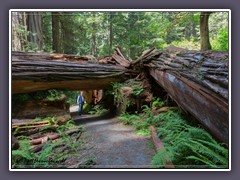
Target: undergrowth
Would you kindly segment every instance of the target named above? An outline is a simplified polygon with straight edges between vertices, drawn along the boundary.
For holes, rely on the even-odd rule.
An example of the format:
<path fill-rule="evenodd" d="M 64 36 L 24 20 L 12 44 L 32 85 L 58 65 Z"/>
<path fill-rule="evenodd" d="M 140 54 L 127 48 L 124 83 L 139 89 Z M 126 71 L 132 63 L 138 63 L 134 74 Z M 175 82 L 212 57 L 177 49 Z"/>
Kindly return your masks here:
<path fill-rule="evenodd" d="M 69 121 L 63 125 L 57 127 L 56 131 L 60 134 L 61 140 L 55 141 L 57 142 L 47 141 L 43 146 L 41 151 L 36 153 L 31 150 L 32 146 L 28 141 L 32 139 L 28 136 L 16 136 L 19 141 L 20 148 L 16 150 L 12 150 L 12 167 L 15 168 L 63 168 L 65 160 L 70 157 L 74 157 L 79 158 L 78 152 L 79 148 L 84 144 L 78 137 L 80 133 L 76 133 L 72 135 L 66 135 L 62 132 L 72 129 L 76 128 L 73 121 Z M 41 120 L 48 120 L 52 124 L 56 124 L 56 120 L 53 118 L 47 117 L 49 118 L 41 118 Z M 33 120 L 36 121 L 40 120 L 40 118 Z M 64 149 L 60 147 L 68 147 Z"/>
<path fill-rule="evenodd" d="M 107 109 L 104 108 L 100 105 L 96 105 L 87 112 L 92 115 L 94 114 L 99 115 L 101 115 L 107 112 Z"/>
<path fill-rule="evenodd" d="M 172 162 L 176 168 L 228 168 L 228 151 L 227 146 L 218 142 L 204 129 L 196 125 L 185 120 L 183 113 L 179 108 L 174 108 L 174 110 L 168 110 L 167 112 L 158 114 L 154 114 L 153 111 L 167 104 L 159 99 L 158 99 L 151 103 L 151 107 L 145 106 L 147 105 L 142 106 L 143 113 L 139 115 L 135 114 L 123 113 L 118 117 L 127 125 L 133 125 L 140 134 L 149 135 L 150 131 L 149 126 L 152 125 L 154 126 L 157 132 L 159 137 L 163 142 L 165 148 L 158 151 L 154 156 L 151 163 L 153 168 L 164 168 L 167 161 L 172 161 Z"/>
<path fill-rule="evenodd" d="M 134 96 L 136 97 L 140 95 L 143 91 L 144 90 L 142 87 L 142 83 L 134 80 L 132 78 L 124 83 L 116 83 L 118 82 L 112 83 L 112 85 L 113 89 L 112 94 L 114 97 L 114 103 L 121 113 L 124 113 L 129 106 L 134 103 L 134 102 L 130 100 L 130 96 Z M 129 93 L 128 97 L 126 94 L 125 95 L 122 89 L 124 87 L 129 87 L 131 90 L 127 93 Z"/>

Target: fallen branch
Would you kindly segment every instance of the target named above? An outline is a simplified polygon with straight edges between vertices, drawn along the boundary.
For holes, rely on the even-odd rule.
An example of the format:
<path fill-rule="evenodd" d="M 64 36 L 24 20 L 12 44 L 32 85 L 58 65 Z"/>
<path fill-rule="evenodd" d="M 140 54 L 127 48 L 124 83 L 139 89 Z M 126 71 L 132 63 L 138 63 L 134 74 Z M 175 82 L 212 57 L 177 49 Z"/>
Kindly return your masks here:
<path fill-rule="evenodd" d="M 42 144 L 44 142 L 48 140 L 54 140 L 60 137 L 61 135 L 57 133 L 53 133 L 55 134 L 50 134 L 46 136 L 42 137 L 32 140 L 29 141 L 30 143 L 34 145 L 38 144 Z M 61 134 L 65 135 L 70 135 L 74 133 L 80 132 L 82 129 L 83 128 L 77 128 L 79 129 L 74 129 L 66 131 Z"/>
<path fill-rule="evenodd" d="M 156 151 L 159 151 L 160 149 L 164 149 L 163 143 L 161 141 L 158 137 L 155 129 L 153 126 L 150 126 L 152 138 L 155 146 Z M 172 162 L 171 161 L 167 161 L 164 167 L 167 168 L 175 168 Z"/>

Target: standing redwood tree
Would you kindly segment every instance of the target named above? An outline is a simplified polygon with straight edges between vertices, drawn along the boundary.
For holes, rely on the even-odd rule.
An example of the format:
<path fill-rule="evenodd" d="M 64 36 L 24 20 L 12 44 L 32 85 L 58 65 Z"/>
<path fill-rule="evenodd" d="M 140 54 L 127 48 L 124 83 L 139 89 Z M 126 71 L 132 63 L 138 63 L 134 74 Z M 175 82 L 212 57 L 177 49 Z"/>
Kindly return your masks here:
<path fill-rule="evenodd" d="M 96 41 L 96 30 L 97 32 L 96 21 L 95 23 L 96 19 L 95 20 L 96 16 L 95 12 L 93 12 L 93 16 L 92 31 L 92 54 L 95 58 L 97 56 L 97 52 Z"/>
<path fill-rule="evenodd" d="M 109 54 L 111 54 L 113 42 L 113 21 L 112 23 L 113 19 L 113 15 L 110 11 L 109 16 Z"/>
<path fill-rule="evenodd" d="M 27 42 L 27 32 L 26 17 L 26 13 L 24 12 L 12 12 L 12 21 L 11 25 L 12 33 L 12 50 L 15 51 L 25 51 L 25 49 Z"/>
<path fill-rule="evenodd" d="M 38 49 L 38 50 L 42 50 L 43 48 L 43 32 L 42 23 L 43 25 L 42 18 L 42 12 L 27 12 L 27 30 L 30 32 L 28 36 L 28 41 L 34 45 L 34 47 Z"/>
<path fill-rule="evenodd" d="M 212 12 L 201 12 L 200 17 L 200 36 L 201 50 L 211 50 L 211 46 L 209 38 L 209 30 L 208 23 L 209 17 Z"/>
<path fill-rule="evenodd" d="M 52 37 L 53 41 L 52 46 L 53 51 L 57 53 L 60 53 L 60 36 L 59 21 L 59 13 L 57 12 L 52 12 Z"/>

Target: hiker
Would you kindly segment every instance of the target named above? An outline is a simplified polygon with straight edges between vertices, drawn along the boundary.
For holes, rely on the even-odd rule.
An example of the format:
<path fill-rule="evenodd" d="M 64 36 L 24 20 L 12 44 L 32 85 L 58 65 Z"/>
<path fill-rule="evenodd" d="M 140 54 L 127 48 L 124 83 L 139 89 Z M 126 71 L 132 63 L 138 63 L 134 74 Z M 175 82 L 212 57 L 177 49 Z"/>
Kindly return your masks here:
<path fill-rule="evenodd" d="M 80 95 L 78 95 L 77 100 L 77 104 L 79 105 L 78 114 L 80 116 L 81 116 L 84 103 L 84 98 L 83 93 L 81 90 Z"/>

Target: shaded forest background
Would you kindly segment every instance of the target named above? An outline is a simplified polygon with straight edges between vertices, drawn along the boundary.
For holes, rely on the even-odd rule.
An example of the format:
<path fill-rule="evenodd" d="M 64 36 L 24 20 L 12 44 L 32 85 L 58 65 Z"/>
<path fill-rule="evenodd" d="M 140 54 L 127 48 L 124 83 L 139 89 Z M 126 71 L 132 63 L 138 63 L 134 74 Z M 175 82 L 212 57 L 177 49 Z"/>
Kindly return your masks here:
<path fill-rule="evenodd" d="M 145 50 L 154 46 L 159 49 L 163 49 L 170 45 L 178 46 L 184 48 L 198 50 L 202 49 L 200 41 L 200 21 L 202 12 L 12 12 L 12 50 L 17 51 L 36 52 L 40 51 L 84 55 L 92 55 L 96 57 L 100 57 L 112 54 L 115 46 L 120 46 L 127 57 L 135 60 Z M 209 37 L 211 45 L 207 49 L 220 50 L 228 50 L 228 12 L 214 12 L 207 15 L 209 30 Z"/>

